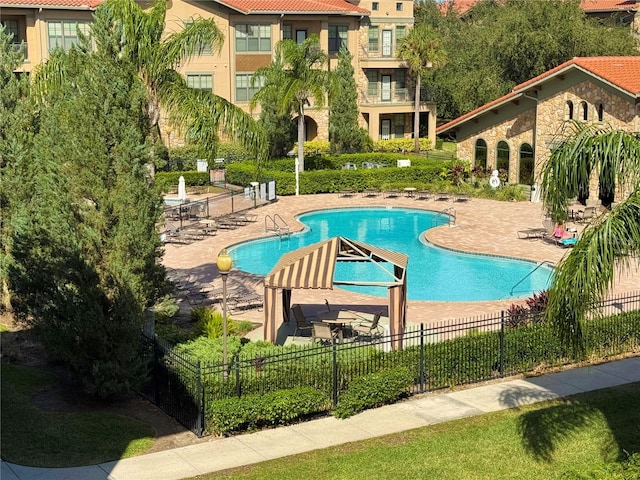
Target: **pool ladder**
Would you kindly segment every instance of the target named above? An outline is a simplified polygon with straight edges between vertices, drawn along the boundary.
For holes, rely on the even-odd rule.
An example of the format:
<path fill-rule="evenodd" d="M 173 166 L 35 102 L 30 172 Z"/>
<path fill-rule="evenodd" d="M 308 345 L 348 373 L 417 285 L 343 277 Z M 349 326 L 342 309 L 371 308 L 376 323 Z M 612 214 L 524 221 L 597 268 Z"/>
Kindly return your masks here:
<path fill-rule="evenodd" d="M 432 219 L 431 225 L 432 227 L 436 226 L 445 225 L 445 224 L 449 226 L 455 224 L 455 210 L 452 206 L 437 213 Z M 445 222 L 442 221 L 443 217 L 445 220 Z"/>
<path fill-rule="evenodd" d="M 537 270 L 544 265 L 553 266 L 551 267 L 555 266 L 555 262 L 547 260 L 544 260 L 536 265 L 536 267 L 534 268 L 515 284 L 514 284 L 509 293 L 509 295 L 513 295 L 513 293 L 516 287 L 529 277 Z"/>
<path fill-rule="evenodd" d="M 277 214 L 272 215 L 274 216 L 268 215 L 265 216 L 265 232 L 272 232 L 276 235 L 278 235 L 281 240 L 284 238 L 288 239 L 290 236 L 290 232 L 289 227 L 283 219 Z"/>

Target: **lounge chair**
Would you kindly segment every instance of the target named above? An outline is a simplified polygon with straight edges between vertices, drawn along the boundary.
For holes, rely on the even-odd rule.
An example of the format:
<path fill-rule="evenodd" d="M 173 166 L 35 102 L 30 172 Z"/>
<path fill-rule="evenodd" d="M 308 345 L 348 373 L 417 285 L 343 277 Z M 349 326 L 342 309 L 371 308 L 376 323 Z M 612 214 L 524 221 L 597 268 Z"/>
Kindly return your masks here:
<path fill-rule="evenodd" d="M 564 224 L 558 224 L 554 227 L 554 231 L 552 233 L 552 238 L 555 243 L 560 246 L 565 247 L 569 247 L 574 246 L 578 239 L 577 235 L 577 231 L 574 230 L 570 231 L 565 228 Z"/>
<path fill-rule="evenodd" d="M 371 188 L 363 191 L 362 194 L 363 197 L 376 197 L 380 195 L 381 191 L 379 189 L 375 189 Z"/>
<path fill-rule="evenodd" d="M 537 228 L 530 228 L 517 231 L 518 238 L 523 239 L 536 239 L 543 238 L 547 233 L 547 228 L 543 227 Z"/>
<path fill-rule="evenodd" d="M 251 309 L 262 309 L 264 300 L 262 295 L 255 293 L 238 292 L 227 297 L 227 301 L 229 305 L 229 309 L 232 311 L 246 310 Z"/>
<path fill-rule="evenodd" d="M 339 197 L 351 197 L 356 195 L 356 191 L 352 189 L 344 189 L 339 191 Z"/>
<path fill-rule="evenodd" d="M 392 189 L 384 192 L 384 198 L 396 198 L 400 196 L 400 191 L 397 189 Z"/>
<path fill-rule="evenodd" d="M 294 332 L 295 337 L 299 331 L 307 330 L 311 330 L 315 324 L 309 319 L 305 316 L 300 305 L 298 304 L 294 304 L 291 309 L 296 320 L 296 328 Z"/>
<path fill-rule="evenodd" d="M 321 323 L 319 322 L 312 324 L 312 342 L 320 341 L 322 343 L 331 343 L 335 339 L 339 338 L 340 329 L 333 329 L 327 324 Z"/>

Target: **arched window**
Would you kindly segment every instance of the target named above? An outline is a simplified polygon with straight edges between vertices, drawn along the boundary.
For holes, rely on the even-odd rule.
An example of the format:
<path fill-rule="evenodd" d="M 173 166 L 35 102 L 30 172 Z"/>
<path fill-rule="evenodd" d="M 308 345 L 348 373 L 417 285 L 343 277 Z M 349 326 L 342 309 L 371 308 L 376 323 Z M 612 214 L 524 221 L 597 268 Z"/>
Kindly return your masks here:
<path fill-rule="evenodd" d="M 482 139 L 478 139 L 475 144 L 474 166 L 482 168 L 483 171 L 486 171 L 487 167 L 487 143 Z"/>
<path fill-rule="evenodd" d="M 604 118 L 604 107 L 603 103 L 599 103 L 597 109 L 598 122 L 602 122 Z"/>
<path fill-rule="evenodd" d="M 534 181 L 534 156 L 533 149 L 530 144 L 524 143 L 520 146 L 519 159 L 519 175 L 518 180 L 520 184 L 533 185 Z"/>
<path fill-rule="evenodd" d="M 581 118 L 583 121 L 587 121 L 588 119 L 588 107 L 587 103 L 583 101 L 583 102 L 580 103 L 580 108 Z"/>
<path fill-rule="evenodd" d="M 574 116 L 574 106 L 572 101 L 571 100 L 567 100 L 566 105 L 566 119 L 569 120 L 573 120 Z"/>
<path fill-rule="evenodd" d="M 508 143 L 505 141 L 501 141 L 497 143 L 496 165 L 496 169 L 501 173 L 506 172 L 506 177 L 508 178 L 509 169 L 510 151 Z"/>

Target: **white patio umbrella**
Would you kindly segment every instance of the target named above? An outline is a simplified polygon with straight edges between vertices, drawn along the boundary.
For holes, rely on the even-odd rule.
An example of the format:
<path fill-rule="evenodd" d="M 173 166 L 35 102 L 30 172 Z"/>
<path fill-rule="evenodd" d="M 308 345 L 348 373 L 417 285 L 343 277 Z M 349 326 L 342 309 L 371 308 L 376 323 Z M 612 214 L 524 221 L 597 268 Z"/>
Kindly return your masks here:
<path fill-rule="evenodd" d="M 185 180 L 183 176 L 179 176 L 178 195 L 178 199 L 182 202 L 186 201 L 187 197 L 186 190 Z"/>

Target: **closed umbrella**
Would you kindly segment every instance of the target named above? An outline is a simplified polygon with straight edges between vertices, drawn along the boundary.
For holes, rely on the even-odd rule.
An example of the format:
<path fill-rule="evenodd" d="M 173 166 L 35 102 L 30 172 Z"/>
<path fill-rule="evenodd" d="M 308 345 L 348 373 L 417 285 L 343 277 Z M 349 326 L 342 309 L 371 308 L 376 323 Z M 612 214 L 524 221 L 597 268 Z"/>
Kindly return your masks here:
<path fill-rule="evenodd" d="M 179 178 L 178 195 L 178 199 L 182 202 L 186 201 L 187 197 L 186 190 L 185 180 L 183 176 L 180 176 Z"/>

